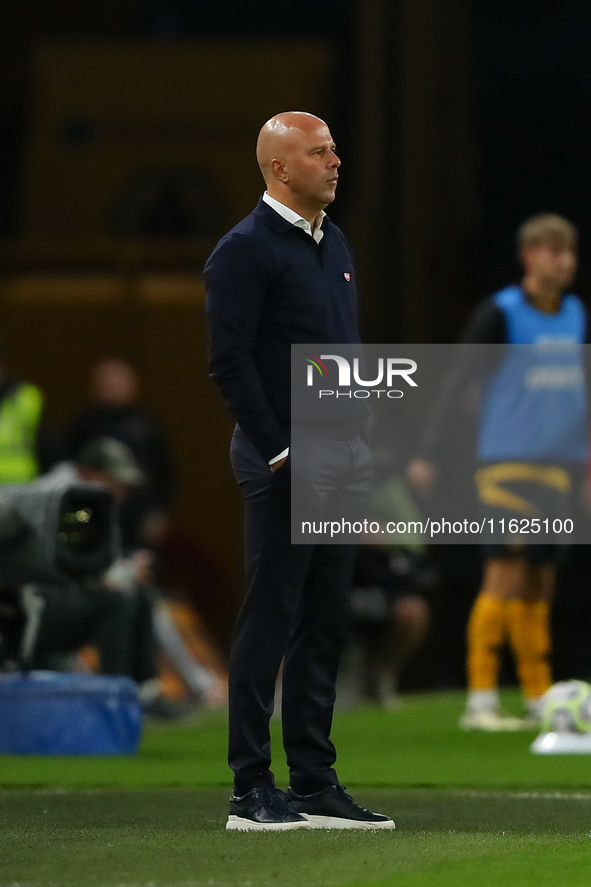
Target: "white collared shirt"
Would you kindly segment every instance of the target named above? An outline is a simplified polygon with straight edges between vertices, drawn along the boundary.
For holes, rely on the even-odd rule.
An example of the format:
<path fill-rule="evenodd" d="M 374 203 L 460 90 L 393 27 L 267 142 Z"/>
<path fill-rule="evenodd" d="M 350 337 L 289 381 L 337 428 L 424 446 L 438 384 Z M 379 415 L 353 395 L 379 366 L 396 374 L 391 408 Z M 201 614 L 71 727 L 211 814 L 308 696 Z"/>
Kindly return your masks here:
<path fill-rule="evenodd" d="M 313 229 L 309 222 L 296 212 L 269 195 L 267 191 L 263 195 L 262 199 L 283 218 L 295 226 L 301 228 L 308 234 L 318 243 L 323 239 L 324 233 L 321 227 L 322 222 L 326 214 L 323 210 L 320 211 L 315 228 Z"/>
<path fill-rule="evenodd" d="M 262 198 L 265 202 L 283 218 L 295 226 L 299 227 L 312 237 L 319 244 L 324 235 L 321 225 L 326 214 L 322 209 L 317 219 L 317 223 L 313 229 L 309 222 L 297 213 L 271 196 L 265 191 Z M 289 455 L 289 448 L 286 449 L 270 460 L 267 464 L 272 465 L 280 461 Z"/>

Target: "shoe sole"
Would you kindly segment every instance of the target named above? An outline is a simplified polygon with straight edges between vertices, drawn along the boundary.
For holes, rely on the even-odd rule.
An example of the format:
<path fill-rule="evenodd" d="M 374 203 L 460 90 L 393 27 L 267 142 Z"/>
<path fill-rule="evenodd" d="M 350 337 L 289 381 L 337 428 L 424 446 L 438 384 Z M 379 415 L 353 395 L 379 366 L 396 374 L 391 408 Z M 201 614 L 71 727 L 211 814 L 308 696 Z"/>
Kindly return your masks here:
<path fill-rule="evenodd" d="M 274 831 L 291 830 L 311 827 L 307 820 L 301 820 L 288 822 L 272 823 L 262 823 L 233 815 L 229 815 L 226 825 L 226 830 L 255 831 Z"/>
<path fill-rule="evenodd" d="M 395 821 L 389 820 L 375 822 L 317 815 L 301 814 L 306 816 L 312 829 L 360 829 L 364 830 L 373 829 L 395 829 Z"/>

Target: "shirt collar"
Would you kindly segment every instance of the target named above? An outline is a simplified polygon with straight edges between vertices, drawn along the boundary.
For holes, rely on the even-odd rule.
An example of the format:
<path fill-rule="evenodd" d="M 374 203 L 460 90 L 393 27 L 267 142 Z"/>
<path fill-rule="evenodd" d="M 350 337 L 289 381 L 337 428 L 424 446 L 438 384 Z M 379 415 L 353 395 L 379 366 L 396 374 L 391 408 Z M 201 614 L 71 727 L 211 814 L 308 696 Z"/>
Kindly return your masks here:
<path fill-rule="evenodd" d="M 265 191 L 262 197 L 263 201 L 269 205 L 274 210 L 284 219 L 295 226 L 301 228 L 308 234 L 318 243 L 323 239 L 324 233 L 321 227 L 322 222 L 327 214 L 323 211 L 320 212 L 320 222 L 313 231 L 310 223 L 296 212 L 283 204 L 271 196 Z"/>

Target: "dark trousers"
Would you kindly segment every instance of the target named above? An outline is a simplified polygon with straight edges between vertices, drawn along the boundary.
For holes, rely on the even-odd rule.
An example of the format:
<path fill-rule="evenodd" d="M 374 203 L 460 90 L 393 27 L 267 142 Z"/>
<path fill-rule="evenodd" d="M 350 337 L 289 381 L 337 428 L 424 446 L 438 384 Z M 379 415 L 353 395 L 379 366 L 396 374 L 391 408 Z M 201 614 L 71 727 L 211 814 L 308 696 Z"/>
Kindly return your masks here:
<path fill-rule="evenodd" d="M 291 545 L 291 482 L 289 462 L 274 473 L 238 428 L 232 440 L 231 456 L 234 471 L 242 491 L 245 510 L 246 596 L 237 621 L 230 659 L 229 680 L 229 763 L 235 775 L 235 793 L 242 794 L 257 786 L 273 785 L 269 723 L 273 710 L 276 678 L 283 660 L 282 728 L 291 786 L 297 793 L 310 793 L 339 782 L 333 766 L 337 754 L 330 739 L 338 665 L 347 633 L 350 582 L 355 551 L 354 545 Z M 358 488 L 367 492 L 371 475 L 371 457 L 362 439 L 338 442 L 350 461 Z M 330 499 L 330 477 L 324 485 Z M 335 441 L 328 450 L 334 456 Z"/>

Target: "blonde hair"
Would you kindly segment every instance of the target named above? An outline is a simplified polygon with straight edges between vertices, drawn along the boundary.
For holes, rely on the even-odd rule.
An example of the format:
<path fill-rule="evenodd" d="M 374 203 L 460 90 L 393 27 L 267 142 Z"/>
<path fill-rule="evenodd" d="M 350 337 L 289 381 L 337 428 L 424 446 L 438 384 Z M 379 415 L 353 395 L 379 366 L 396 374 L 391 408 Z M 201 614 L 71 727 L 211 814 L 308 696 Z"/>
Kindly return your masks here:
<path fill-rule="evenodd" d="M 558 243 L 565 246 L 577 246 L 578 234 L 576 227 L 569 221 L 560 215 L 547 213 L 541 213 L 533 216 L 522 223 L 517 232 L 517 247 L 519 252 L 526 248 L 548 243 Z"/>

